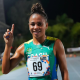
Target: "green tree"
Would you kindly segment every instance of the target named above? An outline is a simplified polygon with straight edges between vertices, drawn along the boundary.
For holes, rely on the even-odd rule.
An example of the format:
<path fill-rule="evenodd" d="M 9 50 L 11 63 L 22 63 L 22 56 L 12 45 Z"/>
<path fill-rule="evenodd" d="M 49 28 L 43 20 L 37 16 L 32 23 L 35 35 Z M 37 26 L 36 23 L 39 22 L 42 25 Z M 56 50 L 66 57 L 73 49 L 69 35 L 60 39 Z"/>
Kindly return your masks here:
<path fill-rule="evenodd" d="M 56 18 L 56 23 L 61 23 L 67 26 L 71 26 L 69 25 L 73 24 L 74 20 L 73 22 L 73 19 L 72 19 L 67 16 L 68 15 L 64 13 L 64 14 L 60 16 L 58 15 Z"/>
<path fill-rule="evenodd" d="M 61 40 L 63 43 L 65 47 L 70 47 L 72 43 L 71 42 L 72 38 L 71 40 L 71 36 L 70 33 L 71 35 L 71 30 L 74 22 L 73 19 L 69 18 L 66 14 L 64 14 L 60 16 L 59 15 L 57 16 L 55 21 L 53 21 L 54 24 L 53 25 L 51 24 L 52 20 L 50 20 L 50 23 L 51 27 L 50 25 L 47 31 L 47 34 L 53 36 L 57 37 L 57 38 L 61 39 Z"/>
<path fill-rule="evenodd" d="M 59 16 L 56 17 L 56 23 L 59 23 L 64 24 L 67 29 L 64 34 L 61 40 L 62 40 L 66 48 L 67 47 L 72 47 L 72 39 L 70 33 L 71 35 L 71 30 L 74 23 L 73 19 L 72 19 L 67 16 L 68 15 L 64 13 L 63 15 Z"/>
<path fill-rule="evenodd" d="M 57 38 L 62 39 L 64 34 L 65 34 L 65 32 L 67 29 L 63 24 L 59 23 L 60 24 L 56 24 L 52 26 L 49 26 L 47 30 L 47 34 L 52 36 L 59 37 Z"/>
<path fill-rule="evenodd" d="M 78 46 L 76 47 L 80 46 L 80 22 L 78 22 L 74 24 L 71 30 L 71 34 L 73 42 L 74 47 Z"/>

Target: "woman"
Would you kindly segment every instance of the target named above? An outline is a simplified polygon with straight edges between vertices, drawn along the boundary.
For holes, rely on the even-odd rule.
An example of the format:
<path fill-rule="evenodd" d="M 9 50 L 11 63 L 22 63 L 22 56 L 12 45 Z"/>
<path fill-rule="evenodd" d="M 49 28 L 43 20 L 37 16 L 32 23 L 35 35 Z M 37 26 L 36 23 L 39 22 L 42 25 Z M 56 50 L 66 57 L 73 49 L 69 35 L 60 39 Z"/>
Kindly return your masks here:
<path fill-rule="evenodd" d="M 20 61 L 24 56 L 27 62 L 26 64 L 28 73 L 29 80 L 58 80 L 57 75 L 57 71 L 58 63 L 61 71 L 62 76 L 62 80 L 69 80 L 67 66 L 66 61 L 64 48 L 62 43 L 59 39 L 51 37 L 46 36 L 45 33 L 45 32 L 48 27 L 47 16 L 44 10 L 41 5 L 42 4 L 37 3 L 33 5 L 31 9 L 31 14 L 29 20 L 29 28 L 31 33 L 33 37 L 34 38 L 20 45 L 15 52 L 14 56 L 10 58 L 11 47 L 13 42 L 13 38 L 14 24 L 12 26 L 11 32 L 8 28 L 7 31 L 4 35 L 5 47 L 3 59 L 2 64 L 2 70 L 3 74 L 6 74 L 10 72 Z"/>

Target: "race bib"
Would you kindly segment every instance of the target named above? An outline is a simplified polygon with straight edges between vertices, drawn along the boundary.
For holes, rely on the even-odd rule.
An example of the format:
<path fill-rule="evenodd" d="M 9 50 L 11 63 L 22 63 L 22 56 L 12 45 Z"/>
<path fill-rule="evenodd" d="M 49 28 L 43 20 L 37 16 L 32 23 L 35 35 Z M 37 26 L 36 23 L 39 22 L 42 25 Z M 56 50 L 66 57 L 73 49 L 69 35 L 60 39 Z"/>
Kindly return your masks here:
<path fill-rule="evenodd" d="M 42 56 L 38 56 L 28 57 L 27 62 L 27 68 L 29 77 L 36 77 L 49 75 L 50 73 L 49 59 L 49 56 L 48 55 L 44 55 Z"/>

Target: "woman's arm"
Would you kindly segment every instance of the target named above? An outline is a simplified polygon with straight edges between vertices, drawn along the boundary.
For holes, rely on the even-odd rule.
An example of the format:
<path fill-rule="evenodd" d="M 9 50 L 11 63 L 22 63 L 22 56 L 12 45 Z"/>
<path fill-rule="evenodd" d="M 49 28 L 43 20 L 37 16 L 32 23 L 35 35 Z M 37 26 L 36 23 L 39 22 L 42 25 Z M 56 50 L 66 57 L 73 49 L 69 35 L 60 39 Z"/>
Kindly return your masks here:
<path fill-rule="evenodd" d="M 62 43 L 58 38 L 55 43 L 55 47 L 56 51 L 55 49 L 56 53 L 56 56 L 58 60 L 59 65 L 62 77 L 62 80 L 69 80 L 69 76 L 68 72 L 66 59 L 64 47 Z"/>
<path fill-rule="evenodd" d="M 5 74 L 6 74 L 11 70 L 17 65 L 24 55 L 24 44 L 20 45 L 17 49 L 13 57 L 11 59 L 10 56 L 11 48 L 13 41 L 13 34 L 14 28 L 14 24 L 13 24 L 10 32 L 9 28 L 8 30 L 7 28 L 7 33 L 6 31 L 3 37 L 5 42 L 5 46 L 3 58 L 2 63 L 2 73 Z"/>
<path fill-rule="evenodd" d="M 10 58 L 10 47 L 9 49 L 6 45 L 4 52 L 2 63 L 2 73 L 5 74 L 9 73 L 13 68 L 17 66 L 17 65 L 23 57 L 24 55 L 24 44 L 23 44 L 19 46 L 16 51 L 14 55 Z"/>

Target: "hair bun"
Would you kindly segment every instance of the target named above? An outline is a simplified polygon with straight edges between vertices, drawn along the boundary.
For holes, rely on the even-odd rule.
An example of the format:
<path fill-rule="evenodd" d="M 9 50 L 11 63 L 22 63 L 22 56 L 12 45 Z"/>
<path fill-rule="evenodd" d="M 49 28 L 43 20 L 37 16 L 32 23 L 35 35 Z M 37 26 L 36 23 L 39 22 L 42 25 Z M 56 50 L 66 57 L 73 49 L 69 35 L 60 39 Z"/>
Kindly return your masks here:
<path fill-rule="evenodd" d="M 36 3 L 35 5 L 34 3 L 31 9 L 31 15 L 35 13 L 37 13 L 43 16 L 44 16 L 44 17 L 46 20 L 47 23 L 47 17 L 48 19 L 47 15 L 44 10 L 41 4 L 40 3 Z"/>
<path fill-rule="evenodd" d="M 40 3 L 36 3 L 35 5 L 34 3 L 31 9 L 31 13 L 36 13 L 34 12 L 40 13 L 44 13 L 44 9 L 43 9 L 41 4 Z"/>

